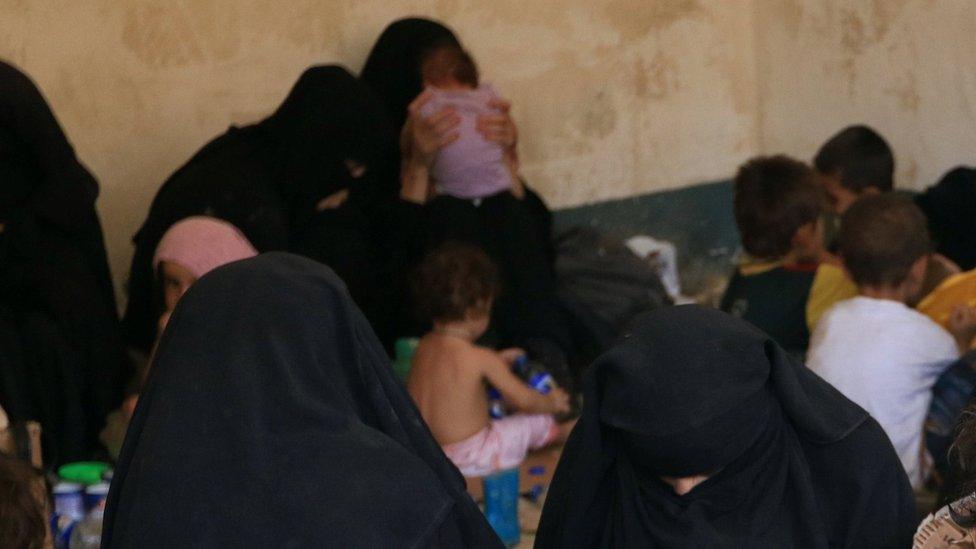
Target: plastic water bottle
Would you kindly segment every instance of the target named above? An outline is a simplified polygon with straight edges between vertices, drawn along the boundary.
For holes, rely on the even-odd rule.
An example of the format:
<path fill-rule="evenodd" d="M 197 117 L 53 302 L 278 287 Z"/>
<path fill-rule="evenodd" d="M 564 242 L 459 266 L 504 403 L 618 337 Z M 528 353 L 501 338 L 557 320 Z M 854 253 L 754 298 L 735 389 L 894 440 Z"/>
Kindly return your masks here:
<path fill-rule="evenodd" d="M 81 484 L 65 482 L 58 482 L 53 489 L 55 511 L 52 523 L 52 531 L 56 549 L 66 549 L 74 529 L 85 516 L 84 497 L 84 490 Z"/>
<path fill-rule="evenodd" d="M 492 419 L 500 419 L 506 416 L 506 412 L 502 398 L 502 397 L 499 391 L 493 387 L 488 387 L 487 391 L 489 403 L 489 414 Z"/>
<path fill-rule="evenodd" d="M 548 394 L 555 385 L 553 378 L 540 364 L 530 361 L 527 356 L 523 355 L 516 360 L 513 366 L 513 372 L 535 390 L 541 394 Z"/>
<path fill-rule="evenodd" d="M 98 483 L 87 488 L 85 496 L 91 507 L 85 518 L 74 527 L 70 538 L 69 549 L 100 549 L 105 505 L 109 487 L 108 483 Z"/>

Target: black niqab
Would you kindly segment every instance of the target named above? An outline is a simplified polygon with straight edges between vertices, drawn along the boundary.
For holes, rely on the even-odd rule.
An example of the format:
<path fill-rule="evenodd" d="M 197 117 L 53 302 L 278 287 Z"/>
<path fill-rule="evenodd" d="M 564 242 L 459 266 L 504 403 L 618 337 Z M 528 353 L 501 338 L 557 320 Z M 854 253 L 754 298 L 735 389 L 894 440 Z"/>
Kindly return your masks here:
<path fill-rule="evenodd" d="M 929 223 L 929 227 L 936 247 L 936 251 L 952 260 L 964 270 L 976 269 L 976 168 L 959 166 L 951 170 L 942 177 L 937 184 L 927 189 L 916 198 L 916 202 L 925 213 Z"/>
<path fill-rule="evenodd" d="M 72 147 L 44 97 L 29 77 L 15 67 L 0 61 L 0 222 L 7 225 L 4 232 L 18 230 L 18 225 L 26 223 L 52 233 L 81 252 L 84 265 L 97 279 L 99 294 L 114 317 L 116 304 L 101 227 L 95 208 L 99 190 L 96 180 L 78 160 Z"/>
<path fill-rule="evenodd" d="M 693 306 L 661 308 L 639 319 L 627 336 L 595 362 L 586 376 L 583 414 L 566 447 L 548 496 L 536 547 L 901 547 L 911 542 L 915 506 L 909 483 L 887 438 L 873 419 L 805 367 L 795 363 L 766 335 L 720 311 Z M 659 478 L 696 476 L 710 477 L 682 497 Z"/>
<path fill-rule="evenodd" d="M 404 18 L 391 23 L 380 35 L 369 54 L 360 74 L 360 79 L 370 86 L 385 103 L 388 116 L 398 132 L 404 124 L 407 116 L 407 107 L 423 89 L 420 67 L 423 55 L 438 46 L 447 45 L 459 46 L 460 43 L 452 31 L 438 21 L 422 18 Z"/>
<path fill-rule="evenodd" d="M 501 547 L 497 538 L 465 490 L 465 482 L 432 437 L 402 385 L 397 381 L 376 337 L 337 277 L 326 267 L 295 255 L 274 253 L 224 266 L 202 278 L 182 298 L 160 343 L 152 370 L 125 439 L 108 502 L 102 547 L 174 547 L 197 546 L 272 547 Z"/>
<path fill-rule="evenodd" d="M 163 184 L 153 201 L 147 219 L 134 238 L 136 248 L 130 271 L 129 299 L 123 323 L 127 340 L 146 351 L 153 345 L 160 309 L 154 290 L 155 277 L 151 263 L 155 249 L 167 229 L 181 219 L 195 215 L 207 215 L 223 219 L 238 227 L 259 251 L 291 250 L 333 266 L 346 279 L 372 257 L 372 212 L 376 205 L 391 200 L 396 190 L 395 141 L 383 115 L 379 100 L 341 66 L 316 66 L 305 71 L 277 110 L 263 122 L 243 128 L 232 127 L 223 135 L 210 142 Z M 339 209 L 317 212 L 316 203 L 343 188 L 350 190 L 350 198 Z M 366 173 L 359 179 L 352 178 L 345 162 L 350 159 L 366 165 Z M 370 299 L 372 284 L 367 282 L 352 288 L 357 300 Z M 387 314 L 378 305 L 365 307 L 370 319 Z M 351 242 L 367 244 L 353 249 L 360 256 L 345 257 Z"/>
<path fill-rule="evenodd" d="M 13 421 L 37 420 L 43 425 L 45 458 L 52 466 L 67 461 L 90 459 L 99 452 L 98 434 L 108 413 L 119 404 L 131 369 L 119 329 L 115 300 L 100 224 L 95 207 L 99 185 L 79 161 L 44 97 L 27 75 L 0 61 L 0 221 L 3 225 L 0 237 L 0 401 Z"/>

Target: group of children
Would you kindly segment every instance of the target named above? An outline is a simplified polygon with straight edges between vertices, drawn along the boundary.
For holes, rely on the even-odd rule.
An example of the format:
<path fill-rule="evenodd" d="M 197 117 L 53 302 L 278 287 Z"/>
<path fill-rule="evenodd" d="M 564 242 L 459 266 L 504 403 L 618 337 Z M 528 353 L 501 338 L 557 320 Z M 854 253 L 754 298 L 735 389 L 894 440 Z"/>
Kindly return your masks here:
<path fill-rule="evenodd" d="M 921 488 L 930 475 L 933 457 L 925 448 L 923 432 L 937 380 L 971 347 L 976 336 L 976 311 L 957 277 L 948 286 L 945 279 L 958 271 L 951 261 L 934 253 L 925 216 L 909 197 L 893 192 L 894 157 L 884 139 L 868 127 L 857 126 L 844 129 L 823 146 L 814 159 L 814 168 L 784 156 L 755 158 L 741 167 L 735 179 L 734 210 L 747 259 L 735 270 L 720 307 L 760 327 L 814 371 L 877 419 L 892 442 L 914 488 Z M 922 313 L 911 306 L 923 302 Z M 954 288 L 951 299 L 946 288 Z"/>

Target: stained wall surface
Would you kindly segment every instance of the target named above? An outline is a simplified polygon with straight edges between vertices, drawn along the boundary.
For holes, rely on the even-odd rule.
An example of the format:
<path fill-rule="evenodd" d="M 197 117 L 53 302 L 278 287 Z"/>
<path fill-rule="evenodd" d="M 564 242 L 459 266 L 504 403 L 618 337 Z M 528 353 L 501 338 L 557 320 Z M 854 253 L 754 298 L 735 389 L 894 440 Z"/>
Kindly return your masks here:
<path fill-rule="evenodd" d="M 822 142 L 844 125 L 861 122 L 871 125 L 890 141 L 896 156 L 896 186 L 920 190 L 936 182 L 942 173 L 959 163 L 976 164 L 976 3 L 966 0 L 757 0 L 755 20 L 759 82 L 762 150 L 784 151 L 809 160 Z"/>
<path fill-rule="evenodd" d="M 99 202 L 117 286 L 122 286 L 131 253 L 130 237 L 138 227 L 159 184 L 205 142 L 231 125 L 252 122 L 272 111 L 304 68 L 314 63 L 341 63 L 358 72 L 372 42 L 387 23 L 406 14 L 438 17 L 454 28 L 481 64 L 483 75 L 514 102 L 524 174 L 552 205 L 560 208 L 728 178 L 742 160 L 754 154 L 784 152 L 809 160 L 823 140 L 846 124 L 862 122 L 875 126 L 891 141 L 898 159 L 898 186 L 921 189 L 954 164 L 970 162 L 976 139 L 976 4 L 967 0 L 491 0 L 290 0 L 284 3 L 267 0 L 86 0 L 0 0 L 0 57 L 19 65 L 40 84 L 81 157 L 103 184 Z"/>
<path fill-rule="evenodd" d="M 272 111 L 304 68 L 315 63 L 342 63 L 357 72 L 383 26 L 402 16 L 418 14 L 439 18 L 454 28 L 481 64 L 485 77 L 512 100 L 521 135 L 523 173 L 553 206 L 560 207 L 722 178 L 758 146 L 757 93 L 751 1 L 657 0 L 436 0 L 392 2 L 384 0 L 180 0 L 169 2 L 153 0 L 1 0 L 0 5 L 0 55 L 28 72 L 41 87 L 81 157 L 103 185 L 99 203 L 117 286 L 121 288 L 131 255 L 130 237 L 138 227 L 159 184 L 205 142 L 231 125 L 254 121 Z"/>

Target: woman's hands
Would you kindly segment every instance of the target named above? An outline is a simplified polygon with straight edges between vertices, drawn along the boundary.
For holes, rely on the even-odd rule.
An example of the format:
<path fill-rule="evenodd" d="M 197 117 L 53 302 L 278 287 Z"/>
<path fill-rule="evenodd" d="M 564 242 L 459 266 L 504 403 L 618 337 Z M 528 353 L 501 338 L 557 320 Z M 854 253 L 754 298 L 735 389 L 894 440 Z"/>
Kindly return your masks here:
<path fill-rule="evenodd" d="M 438 151 L 459 138 L 458 126 L 461 118 L 453 108 L 447 107 L 430 116 L 422 116 L 421 109 L 433 96 L 425 89 L 408 107 L 408 116 L 400 135 L 401 155 L 401 199 L 420 204 L 426 202 L 431 188 L 429 171 Z M 505 159 L 512 176 L 512 193 L 520 200 L 524 195 L 524 188 L 518 175 L 519 163 L 517 149 L 518 129 L 510 115 L 511 102 L 496 97 L 489 102 L 489 106 L 496 109 L 499 113 L 479 116 L 476 122 L 476 129 L 487 140 L 501 145 L 505 151 Z"/>
<path fill-rule="evenodd" d="M 498 114 L 483 115 L 478 117 L 476 124 L 476 130 L 488 141 L 500 144 L 504 148 L 506 161 L 512 180 L 511 192 L 517 198 L 521 200 L 525 194 L 524 187 L 519 176 L 519 160 L 517 151 L 518 135 L 517 127 L 510 115 L 511 102 L 501 98 L 494 98 L 489 102 L 489 106 L 497 110 Z"/>
<path fill-rule="evenodd" d="M 460 118 L 453 108 L 447 107 L 432 115 L 426 117 L 421 114 L 421 109 L 432 97 L 430 92 L 425 90 L 408 106 L 408 116 L 400 135 L 401 155 L 401 198 L 407 201 L 422 204 L 426 202 L 431 188 L 429 170 L 438 151 L 443 147 L 455 141 L 459 137 L 458 128 Z"/>

